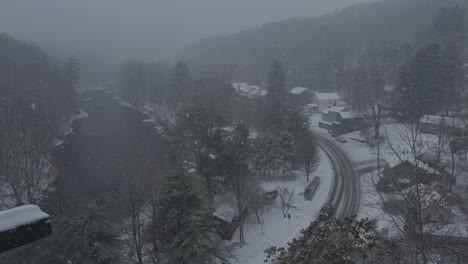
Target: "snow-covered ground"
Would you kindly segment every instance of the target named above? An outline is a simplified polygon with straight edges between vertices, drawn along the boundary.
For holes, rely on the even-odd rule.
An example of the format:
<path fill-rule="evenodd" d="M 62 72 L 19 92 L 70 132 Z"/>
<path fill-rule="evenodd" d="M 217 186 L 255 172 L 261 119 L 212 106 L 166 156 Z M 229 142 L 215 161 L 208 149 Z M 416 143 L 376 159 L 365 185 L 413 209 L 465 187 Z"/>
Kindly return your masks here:
<path fill-rule="evenodd" d="M 270 210 L 262 216 L 263 225 L 257 223 L 254 215 L 250 215 L 245 228 L 245 238 L 246 244 L 240 247 L 238 243 L 238 230 L 234 235 L 232 241 L 229 243 L 234 245 L 234 254 L 237 259 L 232 261 L 233 264 L 262 264 L 265 258 L 264 250 L 272 246 L 287 246 L 287 242 L 300 235 L 300 231 L 310 225 L 310 223 L 317 219 L 318 213 L 322 205 L 327 201 L 332 183 L 333 172 L 331 162 L 324 152 L 321 149 L 320 153 L 321 161 L 316 170 L 311 175 L 311 181 L 314 176 L 319 176 L 321 181 L 319 186 L 312 200 L 308 201 L 304 199 L 304 190 L 307 185 L 305 173 L 301 172 L 296 173 L 297 178 L 286 181 L 279 180 L 271 181 L 266 181 L 261 184 L 264 189 L 269 190 L 274 190 L 279 188 L 286 187 L 291 191 L 295 192 L 294 208 L 290 210 L 291 219 L 289 224 L 288 219 L 283 217 L 278 197 Z"/>
<path fill-rule="evenodd" d="M 381 200 L 379 196 L 376 191 L 375 185 L 376 181 L 376 172 L 374 173 L 368 173 L 361 176 L 361 196 L 360 207 L 357 214 L 358 218 L 362 218 L 377 219 L 377 229 L 390 237 L 394 237 L 398 235 L 398 231 L 397 227 L 393 221 L 398 221 L 399 226 L 403 226 L 399 219 L 395 217 L 392 219 L 390 215 L 383 210 Z"/>

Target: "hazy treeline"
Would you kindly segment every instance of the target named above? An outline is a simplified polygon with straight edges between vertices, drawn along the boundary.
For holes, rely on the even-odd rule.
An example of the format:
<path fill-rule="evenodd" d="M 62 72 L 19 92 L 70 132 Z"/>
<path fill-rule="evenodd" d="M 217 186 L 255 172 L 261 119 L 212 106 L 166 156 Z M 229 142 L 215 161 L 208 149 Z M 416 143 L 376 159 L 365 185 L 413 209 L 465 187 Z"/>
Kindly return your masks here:
<path fill-rule="evenodd" d="M 222 69 L 230 74 L 234 79 L 247 81 L 251 83 L 264 84 L 263 77 L 268 70 L 268 66 L 273 59 L 280 59 L 288 70 L 286 77 L 290 86 L 304 86 L 323 91 L 342 91 L 348 93 L 348 85 L 352 78 L 352 70 L 357 67 L 359 57 L 368 54 L 379 55 L 386 65 L 393 67 L 403 62 L 421 46 L 430 44 L 433 40 L 431 34 L 433 23 L 438 14 L 440 8 L 454 6 L 467 7 L 466 1 L 458 0 L 441 1 L 435 0 L 393 0 L 353 6 L 335 14 L 312 18 L 297 18 L 269 24 L 225 37 L 216 37 L 207 39 L 186 49 L 183 57 L 195 67 L 201 67 L 207 69 Z"/>
<path fill-rule="evenodd" d="M 0 143 L 0 182 L 3 193 L 2 199 L 3 205 L 8 207 L 36 202 L 41 192 L 44 188 L 43 181 L 47 179 L 53 171 L 49 162 L 49 156 L 53 141 L 59 134 L 63 124 L 68 125 L 68 117 L 77 110 L 74 92 L 74 88 L 77 82 L 78 66 L 76 60 L 72 57 L 64 67 L 55 67 L 44 52 L 37 45 L 18 42 L 7 35 L 3 34 L 0 37 Z"/>

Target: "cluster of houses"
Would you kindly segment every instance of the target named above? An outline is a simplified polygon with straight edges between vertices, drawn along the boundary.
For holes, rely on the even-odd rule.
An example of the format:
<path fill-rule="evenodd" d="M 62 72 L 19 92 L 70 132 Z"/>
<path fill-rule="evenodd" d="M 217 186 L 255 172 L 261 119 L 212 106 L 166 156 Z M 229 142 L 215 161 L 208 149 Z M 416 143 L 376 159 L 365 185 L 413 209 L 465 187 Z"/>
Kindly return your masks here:
<path fill-rule="evenodd" d="M 310 113 L 322 113 L 322 119 L 319 124 L 319 126 L 328 130 L 337 135 L 347 133 L 361 129 L 365 123 L 363 118 L 354 112 L 341 101 L 339 94 L 335 92 L 331 93 L 327 93 L 315 92 L 308 88 L 304 87 L 293 87 L 288 94 L 288 98 L 293 104 L 304 107 L 302 108 Z M 256 85 L 250 85 L 240 82 L 242 83 L 233 83 L 232 85 L 236 93 L 249 98 L 253 98 L 266 95 L 267 91 L 262 89 Z"/>
<path fill-rule="evenodd" d="M 321 113 L 323 119 L 319 122 L 319 126 L 330 131 L 334 134 L 339 135 L 355 131 L 360 129 L 366 125 L 365 120 L 358 114 L 354 112 L 339 99 L 341 99 L 338 93 L 328 93 L 312 92 L 310 89 L 302 87 L 296 87 L 289 91 L 292 102 L 299 105 L 303 105 L 305 110 L 311 113 Z"/>

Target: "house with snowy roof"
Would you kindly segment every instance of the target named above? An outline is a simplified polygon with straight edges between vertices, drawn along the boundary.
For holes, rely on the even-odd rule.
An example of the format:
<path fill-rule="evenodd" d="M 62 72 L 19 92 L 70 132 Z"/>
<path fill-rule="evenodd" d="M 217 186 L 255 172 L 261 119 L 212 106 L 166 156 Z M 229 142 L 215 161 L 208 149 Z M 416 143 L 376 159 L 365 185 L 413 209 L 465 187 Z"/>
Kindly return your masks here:
<path fill-rule="evenodd" d="M 253 98 L 259 96 L 265 96 L 267 93 L 267 91 L 260 88 L 260 86 L 254 85 L 249 85 L 246 83 L 241 82 L 239 83 L 236 82 L 232 84 L 232 86 L 237 94 L 251 98 Z"/>
<path fill-rule="evenodd" d="M 335 106 L 322 111 L 322 119 L 319 123 L 319 127 L 330 130 L 335 134 L 343 134 L 358 130 L 366 125 L 363 118 L 359 115 L 351 111 L 348 107 L 344 106 Z"/>
<path fill-rule="evenodd" d="M 233 194 L 228 193 L 223 196 L 217 194 L 214 199 L 216 208 L 213 216 L 217 223 L 216 226 L 218 232 L 223 240 L 231 240 L 235 232 L 239 226 L 239 216 L 238 211 L 236 207 L 233 202 Z M 242 213 L 242 217 L 246 217 L 248 214 L 247 208 L 245 208 Z"/>
<path fill-rule="evenodd" d="M 461 136 L 465 134 L 467 129 L 467 123 L 463 120 L 458 118 L 445 116 L 431 115 L 424 115 L 419 121 L 422 133 L 438 134 L 441 132 L 448 132 L 454 134 L 452 135 Z"/>
<path fill-rule="evenodd" d="M 314 95 L 313 103 L 317 104 L 318 105 L 318 109 L 319 111 L 323 111 L 327 109 L 332 107 L 337 106 L 340 99 L 340 96 L 336 93 L 320 93 L 316 92 Z"/>
<path fill-rule="evenodd" d="M 290 90 L 288 94 L 289 98 L 293 104 L 297 105 L 304 106 L 311 102 L 313 100 L 314 94 L 309 88 L 303 87 L 294 87 L 294 88 Z"/>
<path fill-rule="evenodd" d="M 0 211 L 0 253 L 25 245 L 48 236 L 52 234 L 51 222 L 50 221 L 50 216 L 42 211 L 37 205 L 25 205 L 6 210 Z"/>

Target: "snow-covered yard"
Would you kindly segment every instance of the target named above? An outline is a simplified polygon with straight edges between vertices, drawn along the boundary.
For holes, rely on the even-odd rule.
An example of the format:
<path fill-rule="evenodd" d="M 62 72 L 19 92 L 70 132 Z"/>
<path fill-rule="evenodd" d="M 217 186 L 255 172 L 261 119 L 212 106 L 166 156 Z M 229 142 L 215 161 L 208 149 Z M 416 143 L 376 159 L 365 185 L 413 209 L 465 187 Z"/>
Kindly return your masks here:
<path fill-rule="evenodd" d="M 361 197 L 360 206 L 357 214 L 358 218 L 362 218 L 377 219 L 377 230 L 382 231 L 382 233 L 386 234 L 390 237 L 394 237 L 398 234 L 398 230 L 396 226 L 393 221 L 399 221 L 396 217 L 392 219 L 390 215 L 383 210 L 381 200 L 376 190 L 375 185 L 377 173 L 375 170 L 375 172 L 362 175 L 360 180 L 361 182 Z M 400 226 L 404 226 L 399 222 L 398 222 Z"/>
<path fill-rule="evenodd" d="M 260 185 L 267 190 L 274 190 L 282 187 L 286 187 L 291 191 L 295 192 L 294 208 L 290 210 L 291 219 L 289 224 L 288 219 L 283 217 L 281 209 L 279 196 L 275 201 L 275 203 L 269 211 L 262 216 L 263 225 L 257 223 L 254 215 L 250 215 L 245 227 L 245 236 L 246 244 L 241 247 L 237 244 L 239 235 L 237 231 L 234 235 L 232 240 L 229 244 L 234 245 L 234 254 L 236 259 L 232 261 L 235 264 L 252 264 L 263 263 L 265 256 L 263 251 L 272 246 L 287 246 L 287 242 L 300 235 L 300 231 L 310 225 L 311 222 L 317 219 L 318 213 L 322 205 L 327 201 L 332 183 L 333 172 L 330 161 L 324 152 L 320 151 L 321 161 L 316 170 L 311 174 L 312 178 L 319 175 L 321 182 L 312 200 L 308 201 L 304 199 L 304 190 L 307 185 L 305 173 L 297 171 L 295 179 L 284 181 L 280 180 L 266 181 Z"/>

